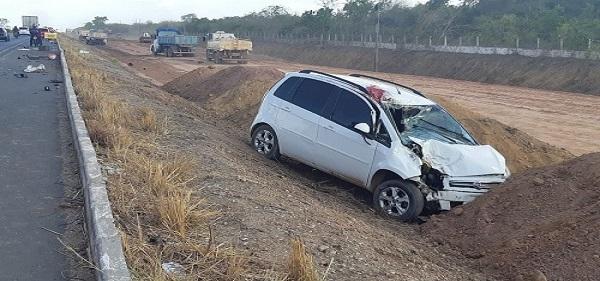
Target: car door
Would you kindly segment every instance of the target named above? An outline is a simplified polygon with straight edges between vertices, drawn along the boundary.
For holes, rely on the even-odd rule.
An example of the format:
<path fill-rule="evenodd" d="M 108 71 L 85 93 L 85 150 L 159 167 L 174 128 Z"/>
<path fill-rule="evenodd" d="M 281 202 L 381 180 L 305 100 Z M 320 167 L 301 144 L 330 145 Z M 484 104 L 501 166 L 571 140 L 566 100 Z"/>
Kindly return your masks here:
<path fill-rule="evenodd" d="M 288 156 L 308 164 L 314 165 L 315 147 L 315 143 L 318 131 L 319 121 L 327 103 L 332 99 L 339 89 L 334 85 L 319 80 L 308 78 L 304 78 L 297 87 L 295 91 L 288 102 L 281 102 L 277 116 L 277 126 L 279 130 L 278 134 L 281 153 Z"/>
<path fill-rule="evenodd" d="M 317 142 L 317 152 L 319 164 L 336 175 L 358 184 L 365 185 L 367 183 L 378 142 L 366 138 L 353 127 L 360 123 L 366 123 L 373 129 L 373 110 L 367 101 L 362 97 L 349 91 L 342 89 L 340 93 L 334 108 L 329 118 L 322 118 L 319 127 Z"/>

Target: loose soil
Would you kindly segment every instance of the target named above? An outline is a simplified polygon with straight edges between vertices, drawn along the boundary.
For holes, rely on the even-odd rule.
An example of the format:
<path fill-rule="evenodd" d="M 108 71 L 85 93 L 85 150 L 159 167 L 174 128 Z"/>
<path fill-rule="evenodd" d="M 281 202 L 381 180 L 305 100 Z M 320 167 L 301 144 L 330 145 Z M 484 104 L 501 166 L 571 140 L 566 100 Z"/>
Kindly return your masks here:
<path fill-rule="evenodd" d="M 488 272 L 494 272 L 500 279 L 511 280 L 533 280 L 527 278 L 538 270 L 545 274 L 548 280 L 600 280 L 600 237 L 598 233 L 600 226 L 600 153 L 586 155 L 560 164 L 543 168 L 533 169 L 513 177 L 505 184 L 494 189 L 485 196 L 480 197 L 460 211 L 434 217 L 424 228 L 424 232 L 436 242 L 453 248 L 473 259 L 473 264 Z"/>
<path fill-rule="evenodd" d="M 283 72 L 272 68 L 257 66 L 234 66 L 217 70 L 206 67 L 202 67 L 173 80 L 162 87 L 166 91 L 198 103 L 204 108 L 213 112 L 219 117 L 227 119 L 235 124 L 244 125 L 248 125 L 257 112 L 261 99 L 266 91 L 276 82 L 283 77 Z"/>
<path fill-rule="evenodd" d="M 445 79 L 388 73 L 378 73 L 295 63 L 254 54 L 248 66 L 265 66 L 285 72 L 306 69 L 313 69 L 336 73 L 344 73 L 357 72 L 386 78 L 418 89 L 430 97 L 443 97 L 485 117 L 493 119 L 520 130 L 542 141 L 567 150 L 576 155 L 600 151 L 600 115 L 597 110 L 600 106 L 600 97 L 564 92 L 557 92 Z M 152 57 L 147 45 L 131 41 L 111 41 L 107 47 L 101 49 L 123 63 L 127 68 L 135 71 L 139 75 L 147 78 L 157 85 L 162 85 L 183 74 L 184 68 L 192 70 L 201 67 L 207 67 L 202 58 L 203 50 L 199 49 L 197 58 L 167 58 L 163 56 Z M 324 58 L 318 54 L 322 51 L 326 55 L 330 50 L 310 49 L 320 60 L 306 60 L 291 49 L 281 49 L 288 53 L 292 60 L 334 65 L 339 62 L 347 67 L 367 69 L 372 64 L 359 64 L 360 60 L 352 52 L 339 57 Z M 232 65 L 213 65 L 218 70 Z M 357 61 L 357 65 L 345 63 Z M 256 50 L 260 52 L 262 47 L 259 45 Z M 133 62 L 133 66 L 128 66 L 127 62 Z M 398 63 L 390 59 L 391 63 Z"/>

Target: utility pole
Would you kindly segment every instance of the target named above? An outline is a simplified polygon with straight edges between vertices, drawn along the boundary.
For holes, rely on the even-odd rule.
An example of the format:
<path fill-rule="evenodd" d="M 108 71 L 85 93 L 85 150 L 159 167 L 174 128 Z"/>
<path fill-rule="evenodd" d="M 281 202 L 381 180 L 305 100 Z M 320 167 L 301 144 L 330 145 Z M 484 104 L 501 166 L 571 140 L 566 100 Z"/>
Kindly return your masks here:
<path fill-rule="evenodd" d="M 379 43 L 380 23 L 381 7 L 381 3 L 379 3 L 376 5 L 377 9 L 377 15 L 376 34 L 376 39 L 375 58 L 375 72 L 378 72 L 379 56 Z"/>

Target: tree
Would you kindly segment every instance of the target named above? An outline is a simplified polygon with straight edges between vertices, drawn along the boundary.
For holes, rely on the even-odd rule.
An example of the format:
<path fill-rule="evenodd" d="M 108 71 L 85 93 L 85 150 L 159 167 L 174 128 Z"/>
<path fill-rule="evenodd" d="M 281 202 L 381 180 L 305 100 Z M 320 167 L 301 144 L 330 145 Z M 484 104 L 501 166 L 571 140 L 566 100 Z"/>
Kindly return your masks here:
<path fill-rule="evenodd" d="M 106 27 L 106 23 L 108 20 L 109 19 L 105 16 L 97 16 L 91 21 L 91 25 L 92 25 L 94 29 L 103 29 Z"/>

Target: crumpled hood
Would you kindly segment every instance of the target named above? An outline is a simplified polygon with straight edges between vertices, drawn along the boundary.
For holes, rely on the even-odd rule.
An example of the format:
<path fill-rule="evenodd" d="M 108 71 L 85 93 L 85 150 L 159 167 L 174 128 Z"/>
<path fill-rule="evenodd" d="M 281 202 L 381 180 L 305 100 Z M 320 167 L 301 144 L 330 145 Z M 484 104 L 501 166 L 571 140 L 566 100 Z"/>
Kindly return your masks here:
<path fill-rule="evenodd" d="M 477 176 L 488 175 L 505 175 L 507 170 L 506 167 L 506 161 L 504 157 L 492 147 L 488 145 L 475 145 L 449 144 L 435 140 L 419 141 L 418 143 L 422 146 L 423 161 L 428 163 L 434 168 L 445 174 L 455 177 Z"/>

